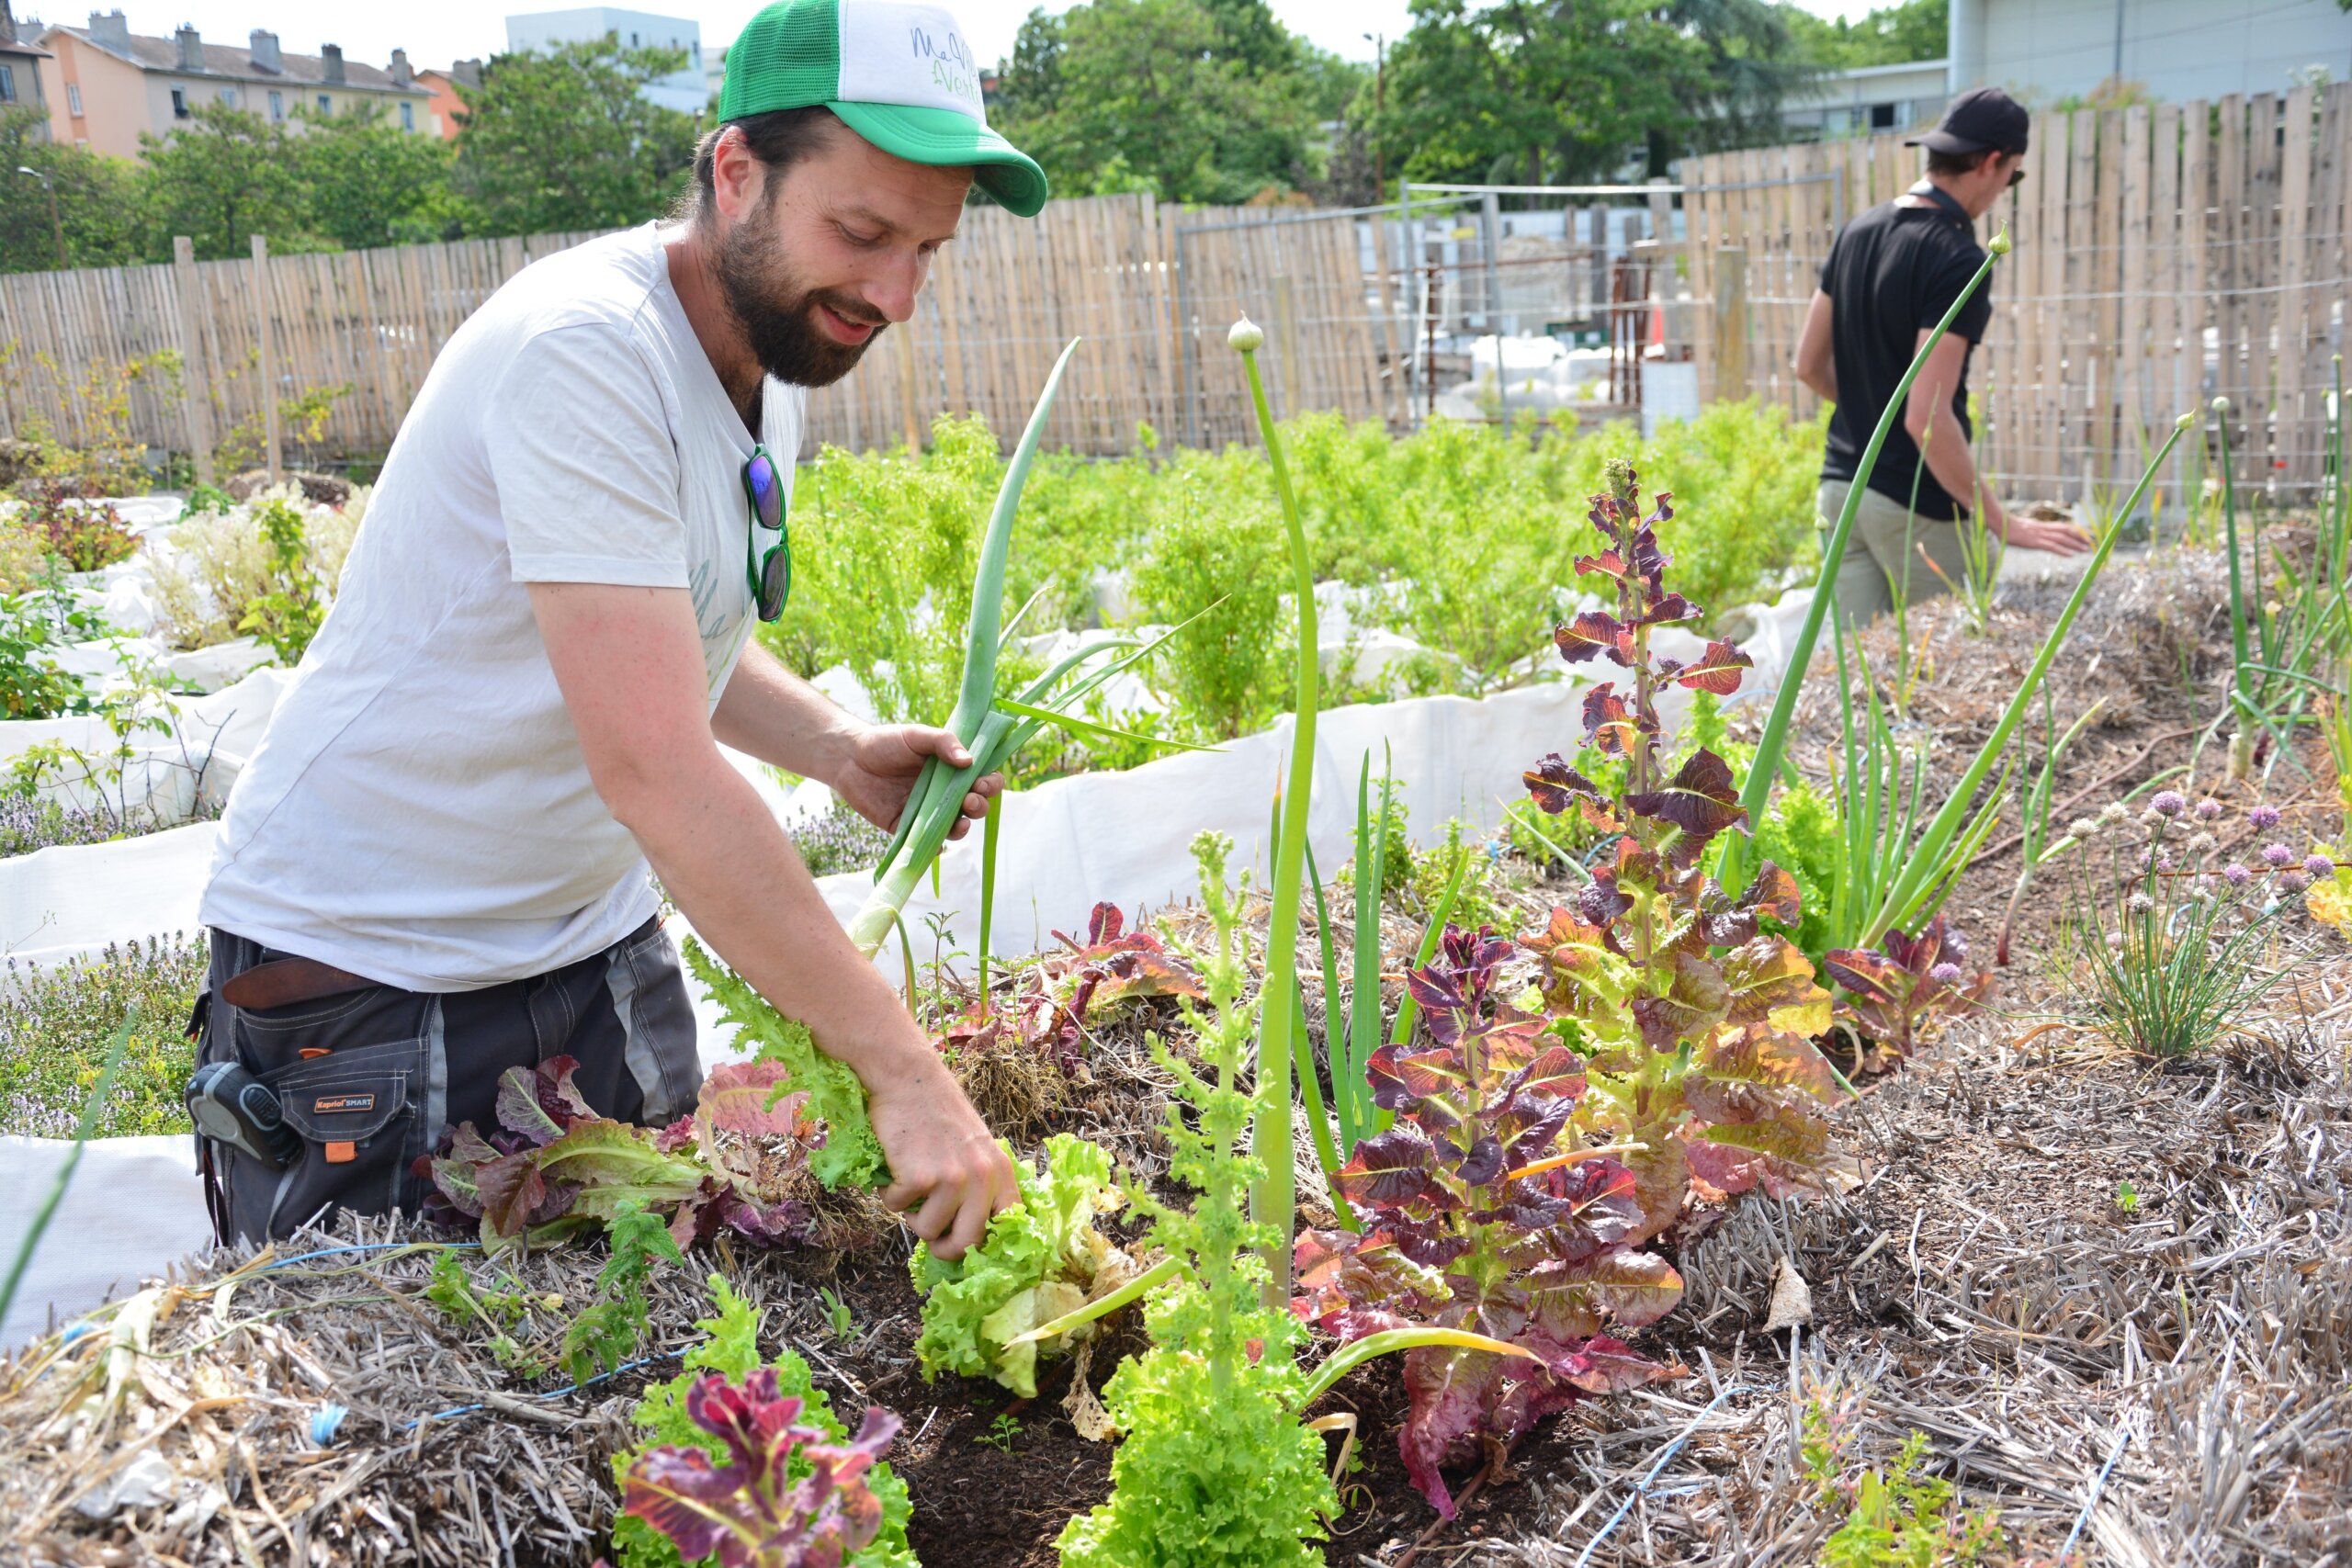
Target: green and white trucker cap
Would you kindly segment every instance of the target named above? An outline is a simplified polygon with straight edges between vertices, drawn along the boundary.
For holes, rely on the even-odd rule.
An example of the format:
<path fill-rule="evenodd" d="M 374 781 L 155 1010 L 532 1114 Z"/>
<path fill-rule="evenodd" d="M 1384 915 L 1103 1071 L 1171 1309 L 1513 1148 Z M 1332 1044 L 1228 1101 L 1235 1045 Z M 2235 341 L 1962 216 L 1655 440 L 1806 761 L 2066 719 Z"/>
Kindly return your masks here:
<path fill-rule="evenodd" d="M 1020 216 L 1034 216 L 1047 199 L 1047 181 L 1037 164 L 987 126 L 976 59 L 953 17 L 940 6 L 891 0 L 775 0 L 758 12 L 728 50 L 718 115 L 721 122 L 772 111 L 819 106 L 828 108 L 869 142 L 895 155 L 927 165 L 973 165 L 978 182 L 997 202 Z"/>

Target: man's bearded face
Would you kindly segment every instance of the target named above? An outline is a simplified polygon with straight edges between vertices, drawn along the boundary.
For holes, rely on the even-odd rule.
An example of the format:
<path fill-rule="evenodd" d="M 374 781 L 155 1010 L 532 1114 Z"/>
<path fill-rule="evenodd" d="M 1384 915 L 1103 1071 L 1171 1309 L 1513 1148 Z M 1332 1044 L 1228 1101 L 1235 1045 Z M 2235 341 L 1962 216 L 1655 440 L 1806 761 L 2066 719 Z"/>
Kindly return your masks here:
<path fill-rule="evenodd" d="M 808 287 L 791 265 L 771 205 L 778 180 L 770 175 L 758 203 L 719 238 L 712 264 L 726 306 L 742 329 L 752 355 L 767 374 L 788 384 L 815 388 L 826 387 L 847 375 L 888 322 L 851 291 Z M 828 325 L 821 313 L 828 311 L 838 320 Z M 864 328 L 856 342 L 844 339 Z"/>

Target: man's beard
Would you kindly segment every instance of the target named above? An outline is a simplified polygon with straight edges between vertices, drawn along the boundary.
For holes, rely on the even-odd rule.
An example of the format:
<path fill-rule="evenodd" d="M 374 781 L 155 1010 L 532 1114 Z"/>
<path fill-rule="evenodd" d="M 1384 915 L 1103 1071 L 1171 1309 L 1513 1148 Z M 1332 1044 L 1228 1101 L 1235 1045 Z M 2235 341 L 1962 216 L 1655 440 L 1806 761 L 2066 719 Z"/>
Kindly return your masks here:
<path fill-rule="evenodd" d="M 768 218 L 768 201 L 764 193 L 760 203 L 719 240 L 711 263 L 725 304 L 745 334 L 752 354 L 767 374 L 788 384 L 815 388 L 826 387 L 846 375 L 887 327 L 866 306 L 846 292 L 804 288 L 795 277 Z M 876 329 L 862 344 L 845 344 L 827 335 L 816 318 L 820 306 L 828 306 L 853 322 L 873 321 Z"/>

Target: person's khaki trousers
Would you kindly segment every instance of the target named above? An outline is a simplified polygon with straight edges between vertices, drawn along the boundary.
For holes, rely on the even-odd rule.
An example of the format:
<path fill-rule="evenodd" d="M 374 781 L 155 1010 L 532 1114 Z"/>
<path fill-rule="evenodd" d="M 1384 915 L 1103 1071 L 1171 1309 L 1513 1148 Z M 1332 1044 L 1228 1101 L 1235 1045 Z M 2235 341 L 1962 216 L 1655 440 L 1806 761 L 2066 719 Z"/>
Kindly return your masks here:
<path fill-rule="evenodd" d="M 1901 503 L 1866 487 L 1835 583 L 1839 613 L 1849 626 L 1860 626 L 1894 607 L 1899 595 L 1905 604 L 1916 604 L 1947 592 L 1963 579 L 1965 568 L 1958 523 L 1917 517 Z M 1824 479 L 1817 491 L 1817 527 L 1824 550 L 1851 488 L 1849 482 Z"/>

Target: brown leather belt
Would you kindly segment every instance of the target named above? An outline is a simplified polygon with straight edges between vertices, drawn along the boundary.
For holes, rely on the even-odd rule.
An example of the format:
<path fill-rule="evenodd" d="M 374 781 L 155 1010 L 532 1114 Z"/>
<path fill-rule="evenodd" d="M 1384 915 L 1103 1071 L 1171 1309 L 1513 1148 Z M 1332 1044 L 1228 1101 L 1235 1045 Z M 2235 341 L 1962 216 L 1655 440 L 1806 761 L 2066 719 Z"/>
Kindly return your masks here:
<path fill-rule="evenodd" d="M 288 1006 L 377 987 L 379 983 L 310 958 L 294 957 L 261 964 L 237 974 L 220 987 L 220 998 L 240 1010 L 254 1010 Z"/>

